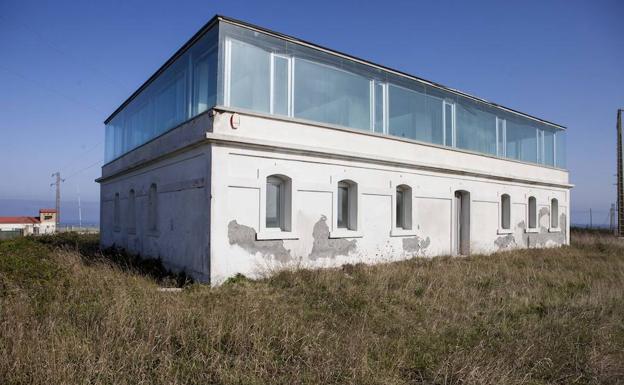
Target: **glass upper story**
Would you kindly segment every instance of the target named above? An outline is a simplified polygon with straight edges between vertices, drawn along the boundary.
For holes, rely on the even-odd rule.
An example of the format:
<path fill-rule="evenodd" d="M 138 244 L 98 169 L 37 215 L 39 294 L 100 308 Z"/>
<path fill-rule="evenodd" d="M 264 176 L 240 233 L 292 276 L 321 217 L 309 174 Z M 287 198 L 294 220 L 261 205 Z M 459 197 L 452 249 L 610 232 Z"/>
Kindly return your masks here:
<path fill-rule="evenodd" d="M 563 127 L 479 99 L 435 84 L 284 36 L 228 19 L 215 18 L 106 121 L 105 161 L 109 162 L 216 105 L 257 113 L 338 126 L 511 159 L 562 169 L 566 168 L 566 133 Z"/>

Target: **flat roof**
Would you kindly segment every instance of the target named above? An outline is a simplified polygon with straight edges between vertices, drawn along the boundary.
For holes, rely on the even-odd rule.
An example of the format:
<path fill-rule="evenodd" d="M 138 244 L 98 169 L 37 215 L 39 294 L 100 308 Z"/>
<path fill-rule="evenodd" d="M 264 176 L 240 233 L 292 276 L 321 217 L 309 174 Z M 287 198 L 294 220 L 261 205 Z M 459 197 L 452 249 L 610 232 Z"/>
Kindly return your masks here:
<path fill-rule="evenodd" d="M 222 21 L 245 28 L 253 30 L 298 44 L 302 45 L 363 64 L 372 67 L 396 74 L 406 78 L 444 90 L 454 94 L 474 100 L 499 109 L 505 110 L 514 114 L 552 126 L 556 128 L 565 130 L 567 127 L 534 116 L 469 94 L 443 85 L 438 83 L 397 70 L 363 59 L 331 49 L 300 39 L 249 23 L 232 18 L 217 14 L 213 17 L 179 49 L 152 75 L 103 122 L 107 124 L 144 89 L 165 70 L 206 32 L 214 26 L 217 22 Z"/>

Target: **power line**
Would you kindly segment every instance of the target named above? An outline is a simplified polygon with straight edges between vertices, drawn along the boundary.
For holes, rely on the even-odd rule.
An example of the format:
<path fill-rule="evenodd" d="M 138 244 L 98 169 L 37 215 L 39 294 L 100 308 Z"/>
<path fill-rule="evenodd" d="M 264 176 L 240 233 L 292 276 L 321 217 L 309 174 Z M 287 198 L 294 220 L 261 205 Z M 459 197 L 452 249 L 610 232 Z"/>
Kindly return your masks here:
<path fill-rule="evenodd" d="M 115 78 L 89 63 L 84 61 L 81 57 L 61 49 L 59 45 L 46 38 L 34 29 L 21 22 L 16 22 L 15 24 L 34 35 L 39 41 L 45 44 L 52 49 L 62 56 L 66 56 L 70 58 L 70 62 L 75 63 L 80 63 L 82 68 L 89 67 L 90 70 L 96 73 L 101 76 L 105 77 L 117 85 L 124 88 L 131 89 L 126 85 L 121 83 Z M 2 18 L 8 22 L 12 21 L 0 14 L 0 18 Z"/>
<path fill-rule="evenodd" d="M 77 157 L 83 154 L 91 151 L 102 144 L 103 142 L 104 144 L 105 139 L 102 139 L 92 146 L 88 148 L 77 153 L 76 154 L 74 158 L 68 162 L 67 162 L 59 169 L 64 169 L 75 161 Z"/>
<path fill-rule="evenodd" d="M 53 94 L 59 95 L 65 99 L 74 103 L 79 104 L 90 109 L 95 112 L 99 114 L 105 114 L 105 112 L 94 106 L 81 100 L 74 99 L 74 98 L 63 93 L 36 80 L 30 78 L 18 72 L 3 66 L 0 66 L 0 70 L 1 69 L 37 86 Z"/>
<path fill-rule="evenodd" d="M 102 165 L 103 161 L 104 160 L 99 160 L 71 174 L 67 177 L 64 179 L 66 180 L 71 178 L 93 167 L 98 165 Z"/>

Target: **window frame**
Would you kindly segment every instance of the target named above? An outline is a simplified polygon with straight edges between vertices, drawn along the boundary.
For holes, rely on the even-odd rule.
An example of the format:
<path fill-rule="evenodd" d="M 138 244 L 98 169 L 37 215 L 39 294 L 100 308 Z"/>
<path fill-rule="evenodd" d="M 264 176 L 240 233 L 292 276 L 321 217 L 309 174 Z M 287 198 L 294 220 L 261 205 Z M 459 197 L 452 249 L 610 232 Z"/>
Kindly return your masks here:
<path fill-rule="evenodd" d="M 559 199 L 555 197 L 550 197 L 549 202 L 549 232 L 560 232 L 561 230 L 559 221 L 560 209 Z M 556 215 L 553 215 L 553 208 L 556 207 Z M 553 226 L 554 223 L 557 226 Z"/>
<path fill-rule="evenodd" d="M 512 218 L 512 206 L 511 195 L 507 192 L 499 194 L 498 205 L 498 234 L 510 234 L 514 232 L 512 225 L 513 221 Z M 506 228 L 504 222 L 505 220 L 505 215 L 506 213 L 508 224 Z M 504 199 L 507 198 L 507 207 L 505 207 Z M 507 213 L 504 212 L 506 209 Z"/>
<path fill-rule="evenodd" d="M 451 148 L 456 148 L 456 118 L 455 103 L 444 99 L 443 102 L 442 125 L 443 127 L 443 146 Z M 447 144 L 446 131 L 446 108 L 447 106 L 451 107 L 451 136 L 450 144 L 451 145 Z"/>
<path fill-rule="evenodd" d="M 331 178 L 336 181 L 333 184 L 332 198 L 333 210 L 332 231 L 330 231 L 330 238 L 343 238 L 362 237 L 361 228 L 361 216 L 360 212 L 361 202 L 361 194 L 359 185 L 355 179 L 344 175 L 339 176 L 341 177 Z M 347 227 L 338 227 L 338 221 L 339 199 L 338 189 L 344 187 L 345 183 L 348 187 L 347 196 L 348 197 L 347 208 L 348 222 Z"/>
<path fill-rule="evenodd" d="M 497 116 L 496 119 L 496 131 L 497 153 L 497 157 L 503 158 L 507 157 L 506 153 L 507 147 L 507 122 L 505 118 L 501 118 Z"/>
<path fill-rule="evenodd" d="M 412 236 L 416 236 L 415 211 L 413 188 L 409 184 L 404 181 L 397 181 L 397 183 L 393 183 L 391 189 L 392 219 L 390 235 L 391 237 Z M 403 214 L 406 221 L 407 227 L 402 227 L 397 225 L 398 213 L 398 193 L 399 189 L 402 189 L 403 199 Z"/>
<path fill-rule="evenodd" d="M 128 234 L 136 234 L 136 192 L 134 188 L 131 188 L 128 193 L 127 210 L 127 224 L 126 228 Z"/>
<path fill-rule="evenodd" d="M 121 209 L 120 196 L 119 192 L 116 192 L 114 196 L 113 203 L 113 226 L 114 232 L 120 232 L 121 228 Z"/>
<path fill-rule="evenodd" d="M 282 168 L 273 168 L 273 167 L 262 170 L 258 177 L 259 203 L 260 213 L 258 227 L 259 231 L 256 232 L 256 240 L 278 240 L 299 239 L 299 235 L 296 231 L 296 217 L 294 214 L 298 206 L 296 198 L 297 185 L 289 175 L 293 175 L 293 173 Z M 267 187 L 269 180 L 274 178 L 281 180 L 280 197 L 280 227 L 268 227 L 266 222 L 267 196 Z"/>
<path fill-rule="evenodd" d="M 271 52 L 270 55 L 270 70 L 269 110 L 271 115 L 293 117 L 293 105 L 294 107 L 293 99 L 294 91 L 293 87 L 294 83 L 293 81 L 294 73 L 294 61 L 292 56 L 278 54 Z M 287 101 L 287 115 L 275 114 L 275 63 L 276 59 L 286 60 L 287 64 L 287 86 L 288 90 Z"/>
<path fill-rule="evenodd" d="M 332 125 L 358 131 L 371 131 L 371 127 L 373 127 L 375 123 L 371 120 L 374 116 L 373 109 L 375 108 L 374 104 L 374 89 L 370 86 L 374 81 L 373 79 L 356 72 L 350 71 L 335 65 L 313 60 L 302 56 L 292 56 L 290 70 L 291 68 L 291 80 L 292 89 L 291 106 L 292 118 L 297 120 Z M 357 127 L 350 125 L 317 120 L 299 116 L 295 116 L 296 99 L 295 97 L 297 89 L 296 84 L 297 79 L 296 72 L 296 63 L 300 63 L 305 62 L 334 71 L 339 72 L 354 77 L 358 77 L 368 81 L 369 84 L 368 95 L 369 114 L 368 115 L 369 123 L 368 127 Z M 384 100 L 388 102 L 389 98 L 384 95 Z"/>
<path fill-rule="evenodd" d="M 388 98 L 388 83 L 373 79 L 371 81 L 371 132 L 373 132 L 382 135 L 388 135 L 388 105 L 389 107 Z M 377 117 L 377 103 L 380 102 L 377 97 L 377 87 L 381 87 L 381 93 L 380 97 L 381 101 L 381 130 L 376 127 Z"/>
<path fill-rule="evenodd" d="M 157 184 L 156 182 L 150 184 L 147 194 L 147 234 L 151 236 L 159 236 L 159 196 Z"/>
<path fill-rule="evenodd" d="M 532 195 L 528 197 L 527 202 L 526 222 L 525 231 L 527 233 L 535 233 L 539 232 L 538 206 L 536 197 Z M 534 226 L 531 226 L 531 219 L 532 215 L 534 220 Z M 534 203 L 533 208 L 531 206 L 531 199 Z"/>

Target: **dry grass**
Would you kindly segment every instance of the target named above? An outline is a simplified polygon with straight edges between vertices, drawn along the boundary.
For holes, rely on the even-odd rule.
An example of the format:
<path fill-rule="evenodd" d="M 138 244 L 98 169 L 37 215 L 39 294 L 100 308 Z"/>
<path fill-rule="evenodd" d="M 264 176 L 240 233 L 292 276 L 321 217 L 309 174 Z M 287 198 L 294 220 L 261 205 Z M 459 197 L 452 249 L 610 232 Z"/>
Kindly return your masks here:
<path fill-rule="evenodd" d="M 370 384 L 624 384 L 624 246 L 609 236 L 575 233 L 572 247 L 546 250 L 530 250 L 466 258 L 419 259 L 377 266 L 356 265 L 334 270 L 285 272 L 257 283 L 238 278 L 217 289 L 188 283 L 180 294 L 157 292 L 159 285 L 184 282 L 178 277 L 170 278 L 155 264 L 143 264 L 119 254 L 99 252 L 93 237 L 28 239 L 0 242 L 0 384 L 58 384 L 65 383 L 120 384 L 234 383 L 245 384 L 345 383 Z"/>

